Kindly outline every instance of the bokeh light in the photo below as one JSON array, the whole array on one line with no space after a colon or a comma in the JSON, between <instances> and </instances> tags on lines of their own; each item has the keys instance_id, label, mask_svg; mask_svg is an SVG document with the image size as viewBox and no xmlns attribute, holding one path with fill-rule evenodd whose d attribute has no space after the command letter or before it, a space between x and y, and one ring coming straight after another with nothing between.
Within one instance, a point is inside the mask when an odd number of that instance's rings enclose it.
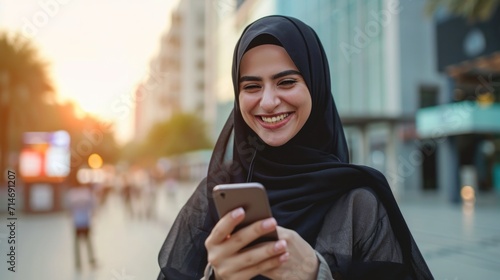
<instances>
[{"instance_id":1,"label":"bokeh light","mask_svg":"<svg viewBox=\"0 0 500 280\"><path fill-rule=\"evenodd\" d=\"M461 193L461 197L464 202L468 202L470 203L475 201L475 192L473 187L469 186L463 186L460 193Z\"/></svg>"},{"instance_id":2,"label":"bokeh light","mask_svg":"<svg viewBox=\"0 0 500 280\"><path fill-rule=\"evenodd\" d=\"M89 167L93 169L97 169L101 168L103 164L103 160L101 156L95 153L94 153L90 155L88 159L88 163Z\"/></svg>"}]
</instances>

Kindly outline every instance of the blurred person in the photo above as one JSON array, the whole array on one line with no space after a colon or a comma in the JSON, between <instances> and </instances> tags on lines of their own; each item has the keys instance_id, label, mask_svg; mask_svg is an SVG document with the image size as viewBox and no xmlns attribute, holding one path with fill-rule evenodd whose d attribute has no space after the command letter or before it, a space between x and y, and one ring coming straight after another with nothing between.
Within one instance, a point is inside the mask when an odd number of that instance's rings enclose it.
<instances>
[{"instance_id":1,"label":"blurred person","mask_svg":"<svg viewBox=\"0 0 500 280\"><path fill-rule=\"evenodd\" d=\"M123 173L121 176L121 194L127 214L128 213L129 217L130 217L134 218L135 214L133 203L133 192L134 190L132 181L130 175L127 173Z\"/></svg>"},{"instance_id":2,"label":"blurred person","mask_svg":"<svg viewBox=\"0 0 500 280\"><path fill-rule=\"evenodd\" d=\"M157 203L156 205L157 197L157 191L159 183L158 176L153 169L148 169L146 172L147 179L145 183L144 195L145 211L145 215L146 219L150 220L156 218L156 211Z\"/></svg>"},{"instance_id":3,"label":"blurred person","mask_svg":"<svg viewBox=\"0 0 500 280\"><path fill-rule=\"evenodd\" d=\"M244 30L235 48L232 74L235 99L233 111L219 137L210 162L207 178L202 181L176 218L159 253L160 274L157 279L299 279L433 279L402 215L385 177L377 170L364 166L349 164L348 149L341 122L331 92L329 66L323 47L314 30L300 20L283 16L268 16L255 21ZM222 217L218 217L211 193L216 184L258 182L265 185L274 218L258 221L233 233L233 229L242 221L245 215L243 208L236 209ZM250 242L276 229L280 239L245 248ZM234 135L232 161L225 161L225 154L232 134Z\"/></svg>"},{"instance_id":4,"label":"blurred person","mask_svg":"<svg viewBox=\"0 0 500 280\"><path fill-rule=\"evenodd\" d=\"M146 216L148 199L148 195L151 187L149 177L147 171L142 167L137 166L132 173L132 180L131 184L132 188L131 197L132 204L135 212L135 216L140 219L145 218Z\"/></svg>"},{"instance_id":5,"label":"blurred person","mask_svg":"<svg viewBox=\"0 0 500 280\"><path fill-rule=\"evenodd\" d=\"M174 170L170 170L170 171L166 173L166 178L164 183L168 199L174 200L178 191L179 186L179 182L177 178L178 177L175 171Z\"/></svg>"},{"instance_id":6,"label":"blurred person","mask_svg":"<svg viewBox=\"0 0 500 280\"><path fill-rule=\"evenodd\" d=\"M115 176L115 172L114 167L109 165L105 165L103 168L104 174L104 181L100 184L99 193L98 191L99 205L100 207L104 207L107 203L109 197L113 191L114 190Z\"/></svg>"},{"instance_id":7,"label":"blurred person","mask_svg":"<svg viewBox=\"0 0 500 280\"><path fill-rule=\"evenodd\" d=\"M81 241L86 243L87 253L91 267L96 268L96 263L91 236L91 232L92 218L94 214L96 203L94 194L90 184L83 184L79 182L77 176L76 177L77 172L71 172L68 178L69 191L68 191L67 196L68 206L71 214L75 232L74 238L75 238L74 246L75 254L75 265L78 270L82 269L80 246Z\"/></svg>"}]
</instances>

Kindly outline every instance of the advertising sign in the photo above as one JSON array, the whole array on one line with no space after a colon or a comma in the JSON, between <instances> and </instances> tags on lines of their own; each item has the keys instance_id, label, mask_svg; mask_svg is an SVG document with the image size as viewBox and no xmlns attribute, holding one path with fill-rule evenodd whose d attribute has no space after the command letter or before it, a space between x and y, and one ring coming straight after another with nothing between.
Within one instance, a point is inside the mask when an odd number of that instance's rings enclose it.
<instances>
[{"instance_id":1,"label":"advertising sign","mask_svg":"<svg viewBox=\"0 0 500 280\"><path fill-rule=\"evenodd\" d=\"M23 136L23 147L20 154L20 174L23 180L28 183L52 183L62 182L69 173L70 169L70 137L67 131L58 131L54 132L26 132Z\"/></svg>"}]
</instances>

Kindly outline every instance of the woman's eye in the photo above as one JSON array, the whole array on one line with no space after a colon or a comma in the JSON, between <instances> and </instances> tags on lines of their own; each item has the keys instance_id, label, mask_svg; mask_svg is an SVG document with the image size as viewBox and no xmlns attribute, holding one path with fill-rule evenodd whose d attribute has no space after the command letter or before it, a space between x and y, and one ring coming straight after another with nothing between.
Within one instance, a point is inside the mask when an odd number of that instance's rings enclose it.
<instances>
[{"instance_id":1,"label":"woman's eye","mask_svg":"<svg viewBox=\"0 0 500 280\"><path fill-rule=\"evenodd\" d=\"M260 86L256 84L247 84L249 85L244 85L243 88L243 90L248 91L255 91L261 88L260 87Z\"/></svg>"},{"instance_id":2,"label":"woman's eye","mask_svg":"<svg viewBox=\"0 0 500 280\"><path fill-rule=\"evenodd\" d=\"M297 80L293 79L287 79L282 81L281 81L278 85L282 87L288 88L286 87L291 87L297 83Z\"/></svg>"}]
</instances>

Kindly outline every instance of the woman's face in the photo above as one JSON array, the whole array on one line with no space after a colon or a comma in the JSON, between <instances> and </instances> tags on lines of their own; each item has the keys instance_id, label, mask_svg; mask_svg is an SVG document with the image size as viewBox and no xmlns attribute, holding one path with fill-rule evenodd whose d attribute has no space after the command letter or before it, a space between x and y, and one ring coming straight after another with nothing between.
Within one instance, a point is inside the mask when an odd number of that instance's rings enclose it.
<instances>
[{"instance_id":1,"label":"woman's face","mask_svg":"<svg viewBox=\"0 0 500 280\"><path fill-rule=\"evenodd\" d=\"M268 145L277 147L285 144L297 134L306 122L311 112L312 104L310 93L302 76L284 48L276 45L267 44L252 48L243 55L240 66L239 89L239 103L243 119L252 130Z\"/></svg>"}]
</instances>

